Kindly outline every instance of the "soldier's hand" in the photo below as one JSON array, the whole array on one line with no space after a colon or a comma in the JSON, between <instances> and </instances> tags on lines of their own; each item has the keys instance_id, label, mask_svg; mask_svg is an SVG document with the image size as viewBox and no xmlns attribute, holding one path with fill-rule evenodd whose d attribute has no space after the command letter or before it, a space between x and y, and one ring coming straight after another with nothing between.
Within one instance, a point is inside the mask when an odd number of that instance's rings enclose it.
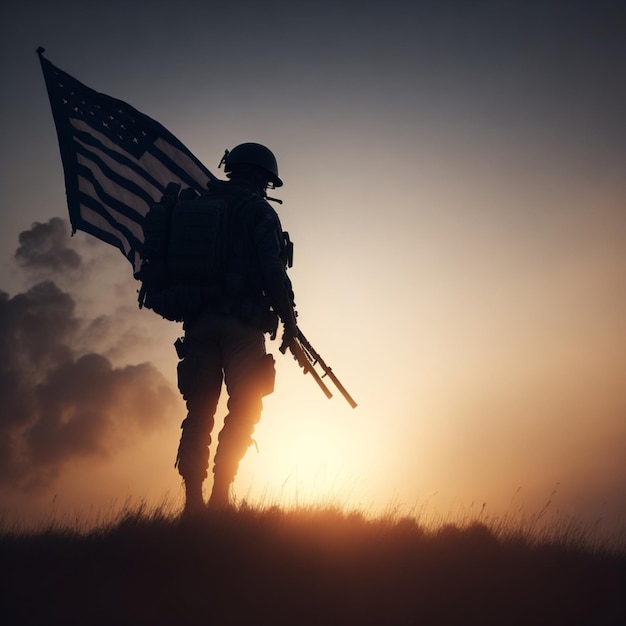
<instances>
[{"instance_id":1,"label":"soldier's hand","mask_svg":"<svg viewBox=\"0 0 626 626\"><path fill-rule=\"evenodd\" d=\"M283 332L280 349L279 347L280 352L284 354L293 342L298 335L298 331L297 326L293 323L285 323L283 328Z\"/></svg>"}]
</instances>

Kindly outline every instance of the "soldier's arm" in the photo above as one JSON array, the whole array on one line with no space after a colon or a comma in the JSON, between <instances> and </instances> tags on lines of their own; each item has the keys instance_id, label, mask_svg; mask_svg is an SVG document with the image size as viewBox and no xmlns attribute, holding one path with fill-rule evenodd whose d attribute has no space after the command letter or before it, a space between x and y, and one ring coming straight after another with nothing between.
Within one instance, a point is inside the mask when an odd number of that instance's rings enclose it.
<instances>
[{"instance_id":1,"label":"soldier's arm","mask_svg":"<svg viewBox=\"0 0 626 626\"><path fill-rule=\"evenodd\" d=\"M276 312L285 326L285 331L292 336L297 335L294 307L294 295L291 281L288 277L284 262L284 244L280 222L274 211L270 207L270 211L266 211L257 222L255 230L255 239L258 257L264 281L266 292L269 297Z\"/></svg>"}]
</instances>

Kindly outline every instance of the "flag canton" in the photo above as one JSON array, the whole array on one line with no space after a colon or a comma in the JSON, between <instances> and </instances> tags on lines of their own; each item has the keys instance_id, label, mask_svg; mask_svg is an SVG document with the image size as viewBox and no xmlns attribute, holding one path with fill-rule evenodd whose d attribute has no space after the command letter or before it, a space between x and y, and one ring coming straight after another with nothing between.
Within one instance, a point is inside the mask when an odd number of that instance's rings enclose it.
<instances>
[{"instance_id":1,"label":"flag canton","mask_svg":"<svg viewBox=\"0 0 626 626\"><path fill-rule=\"evenodd\" d=\"M157 138L157 134L150 131L142 117L134 108L120 101L90 89L60 70L55 70L55 87L57 104L66 117L81 120L97 131L104 135L115 144L138 159Z\"/></svg>"}]
</instances>

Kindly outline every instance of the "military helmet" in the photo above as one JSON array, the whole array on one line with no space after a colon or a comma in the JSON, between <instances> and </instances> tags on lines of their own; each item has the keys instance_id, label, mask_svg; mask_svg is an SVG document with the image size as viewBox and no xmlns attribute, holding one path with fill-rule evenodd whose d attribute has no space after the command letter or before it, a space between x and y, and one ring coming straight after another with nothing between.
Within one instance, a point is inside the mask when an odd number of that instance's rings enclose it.
<instances>
[{"instance_id":1,"label":"military helmet","mask_svg":"<svg viewBox=\"0 0 626 626\"><path fill-rule=\"evenodd\" d=\"M232 171L233 166L242 165L251 165L259 167L264 170L269 174L269 179L275 188L283 185L283 181L279 178L277 161L273 153L266 147L257 143L242 143L235 147L223 157L224 171L228 173Z\"/></svg>"}]
</instances>

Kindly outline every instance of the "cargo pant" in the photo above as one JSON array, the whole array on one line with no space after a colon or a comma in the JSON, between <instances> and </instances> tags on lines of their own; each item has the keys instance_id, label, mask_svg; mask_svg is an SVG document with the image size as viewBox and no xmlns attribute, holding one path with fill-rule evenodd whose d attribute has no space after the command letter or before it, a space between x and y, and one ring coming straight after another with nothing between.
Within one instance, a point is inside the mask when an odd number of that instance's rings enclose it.
<instances>
[{"instance_id":1,"label":"cargo pant","mask_svg":"<svg viewBox=\"0 0 626 626\"><path fill-rule=\"evenodd\" d=\"M213 470L215 481L230 484L235 478L239 464L251 443L255 425L259 422L262 409L262 397L273 391L274 363L272 355L266 354L264 334L261 330L244 324L235 317L211 314L207 314L196 321L186 333L183 346L183 357L178 366L178 385L186 404L188 413L181 426L182 432L178 453L177 468L185 481L203 481L207 476L210 446L215 414L223 381L228 394L228 412L219 435Z\"/></svg>"}]
</instances>

